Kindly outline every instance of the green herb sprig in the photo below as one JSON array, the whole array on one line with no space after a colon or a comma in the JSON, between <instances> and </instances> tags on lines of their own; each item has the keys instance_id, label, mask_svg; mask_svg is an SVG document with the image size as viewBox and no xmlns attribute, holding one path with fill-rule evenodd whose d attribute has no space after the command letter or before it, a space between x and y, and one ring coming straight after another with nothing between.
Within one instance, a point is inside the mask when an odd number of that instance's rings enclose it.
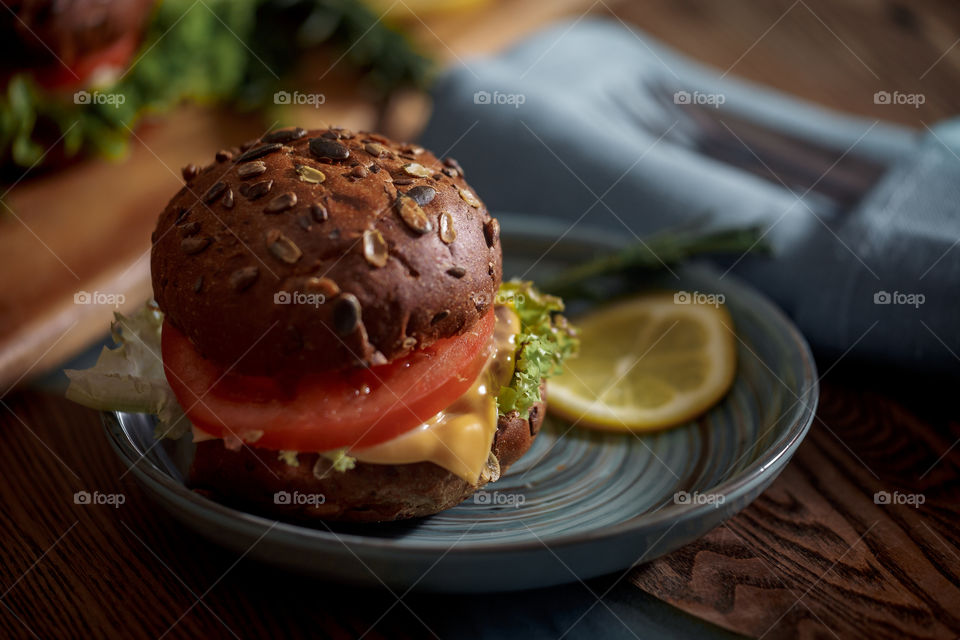
<instances>
[{"instance_id":1,"label":"green herb sprig","mask_svg":"<svg viewBox=\"0 0 960 640\"><path fill-rule=\"evenodd\" d=\"M763 241L763 233L760 227L739 228L704 231L693 228L668 230L627 246L622 249L578 264L563 271L542 283L543 290L567 299L592 298L595 290L589 286L593 281L608 276L622 275L634 272L652 272L697 256L705 255L755 253L769 253L771 247Z\"/></svg>"}]
</instances>

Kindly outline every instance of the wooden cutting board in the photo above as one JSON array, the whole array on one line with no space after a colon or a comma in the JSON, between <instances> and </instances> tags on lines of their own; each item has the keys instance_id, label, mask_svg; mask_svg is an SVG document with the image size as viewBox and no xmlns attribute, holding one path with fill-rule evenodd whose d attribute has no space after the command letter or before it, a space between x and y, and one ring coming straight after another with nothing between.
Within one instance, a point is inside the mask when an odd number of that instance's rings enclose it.
<instances>
[{"instance_id":1,"label":"wooden cutting board","mask_svg":"<svg viewBox=\"0 0 960 640\"><path fill-rule=\"evenodd\" d=\"M218 149L230 130L253 131L254 124L196 109L183 109L162 121L139 128L127 159L117 163L94 159L18 183L6 194L0 228L0 256L4 267L0 273L0 388L7 388L33 372L43 371L103 336L115 310L124 311L144 302L151 294L149 279L150 236L159 211L182 184L179 167L210 155L209 149Z\"/></svg>"}]
</instances>

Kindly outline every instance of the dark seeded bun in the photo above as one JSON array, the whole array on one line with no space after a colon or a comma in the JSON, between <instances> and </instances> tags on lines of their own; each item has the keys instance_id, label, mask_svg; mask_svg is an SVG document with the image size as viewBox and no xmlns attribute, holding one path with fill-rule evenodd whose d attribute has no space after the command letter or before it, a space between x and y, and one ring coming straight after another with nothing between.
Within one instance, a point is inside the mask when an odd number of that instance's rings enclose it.
<instances>
[{"instance_id":1,"label":"dark seeded bun","mask_svg":"<svg viewBox=\"0 0 960 640\"><path fill-rule=\"evenodd\" d=\"M359 463L353 469L342 472L332 469L328 460L315 454L299 454L296 468L278 460L276 451L245 447L236 452L225 449L222 440L199 442L190 472L190 487L214 499L272 517L290 520L331 520L359 522L391 521L430 515L457 505L487 483L497 480L498 474L483 476L478 484L472 485L435 464L427 462L398 465ZM516 412L500 417L492 451L498 461L499 473L503 473L529 449L543 422L546 406L541 402L531 408L529 419L523 419ZM324 495L325 501L318 505L277 505L274 495L281 491Z\"/></svg>"},{"instance_id":2,"label":"dark seeded bun","mask_svg":"<svg viewBox=\"0 0 960 640\"><path fill-rule=\"evenodd\" d=\"M384 363L441 338L465 333L490 307L503 276L499 226L463 179L460 167L453 159L441 161L428 151L375 134L337 129L307 131L286 128L239 148L220 151L216 162L199 170L193 165L184 168L185 186L169 203L156 225L151 261L154 295L166 318L183 332L205 357L241 373L268 375ZM302 303L277 304L298 297Z\"/></svg>"}]
</instances>

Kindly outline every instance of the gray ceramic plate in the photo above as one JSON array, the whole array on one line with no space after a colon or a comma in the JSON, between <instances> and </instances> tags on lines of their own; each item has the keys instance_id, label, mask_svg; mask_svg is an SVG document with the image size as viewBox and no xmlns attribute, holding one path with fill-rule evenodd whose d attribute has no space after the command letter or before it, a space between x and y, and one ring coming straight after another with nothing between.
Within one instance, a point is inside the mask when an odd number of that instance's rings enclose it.
<instances>
[{"instance_id":1,"label":"gray ceramic plate","mask_svg":"<svg viewBox=\"0 0 960 640\"><path fill-rule=\"evenodd\" d=\"M403 523L310 528L277 522L226 507L191 492L183 482L191 444L166 442L152 447L153 416L107 412L103 418L113 447L157 501L185 524L215 542L277 566L343 582L448 591L496 591L547 586L626 569L689 543L744 508L774 480L797 448L812 421L818 393L814 363L802 336L776 308L754 291L729 276L722 278L704 266L676 270L680 281L668 274L651 278L650 286L724 294L741 340L737 379L725 400L698 420L665 432L640 436L571 430L562 422L550 419L529 453L496 484L458 507L432 517ZM563 266L618 246L624 239L576 230L557 242L564 229L505 216L502 220L506 274L536 279Z\"/></svg>"}]
</instances>

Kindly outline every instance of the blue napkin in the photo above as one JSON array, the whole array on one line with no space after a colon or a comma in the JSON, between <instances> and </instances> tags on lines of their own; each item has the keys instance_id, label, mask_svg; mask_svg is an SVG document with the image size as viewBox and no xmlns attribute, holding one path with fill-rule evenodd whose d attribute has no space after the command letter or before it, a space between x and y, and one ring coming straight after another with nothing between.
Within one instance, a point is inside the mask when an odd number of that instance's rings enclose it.
<instances>
[{"instance_id":1,"label":"blue napkin","mask_svg":"<svg viewBox=\"0 0 960 640\"><path fill-rule=\"evenodd\" d=\"M722 266L760 288L785 308L821 355L848 355L929 371L960 373L960 308L953 291L960 273L960 151L960 120L918 131L873 120L845 116L697 64L616 21L587 19L551 27L497 58L470 60L448 72L435 86L435 112L421 139L426 147L458 158L469 180L493 212L547 216L583 227L599 227L632 238L708 218L711 227L762 225L774 257L747 256ZM863 97L874 102L911 99L895 93Z\"/></svg>"}]
</instances>

